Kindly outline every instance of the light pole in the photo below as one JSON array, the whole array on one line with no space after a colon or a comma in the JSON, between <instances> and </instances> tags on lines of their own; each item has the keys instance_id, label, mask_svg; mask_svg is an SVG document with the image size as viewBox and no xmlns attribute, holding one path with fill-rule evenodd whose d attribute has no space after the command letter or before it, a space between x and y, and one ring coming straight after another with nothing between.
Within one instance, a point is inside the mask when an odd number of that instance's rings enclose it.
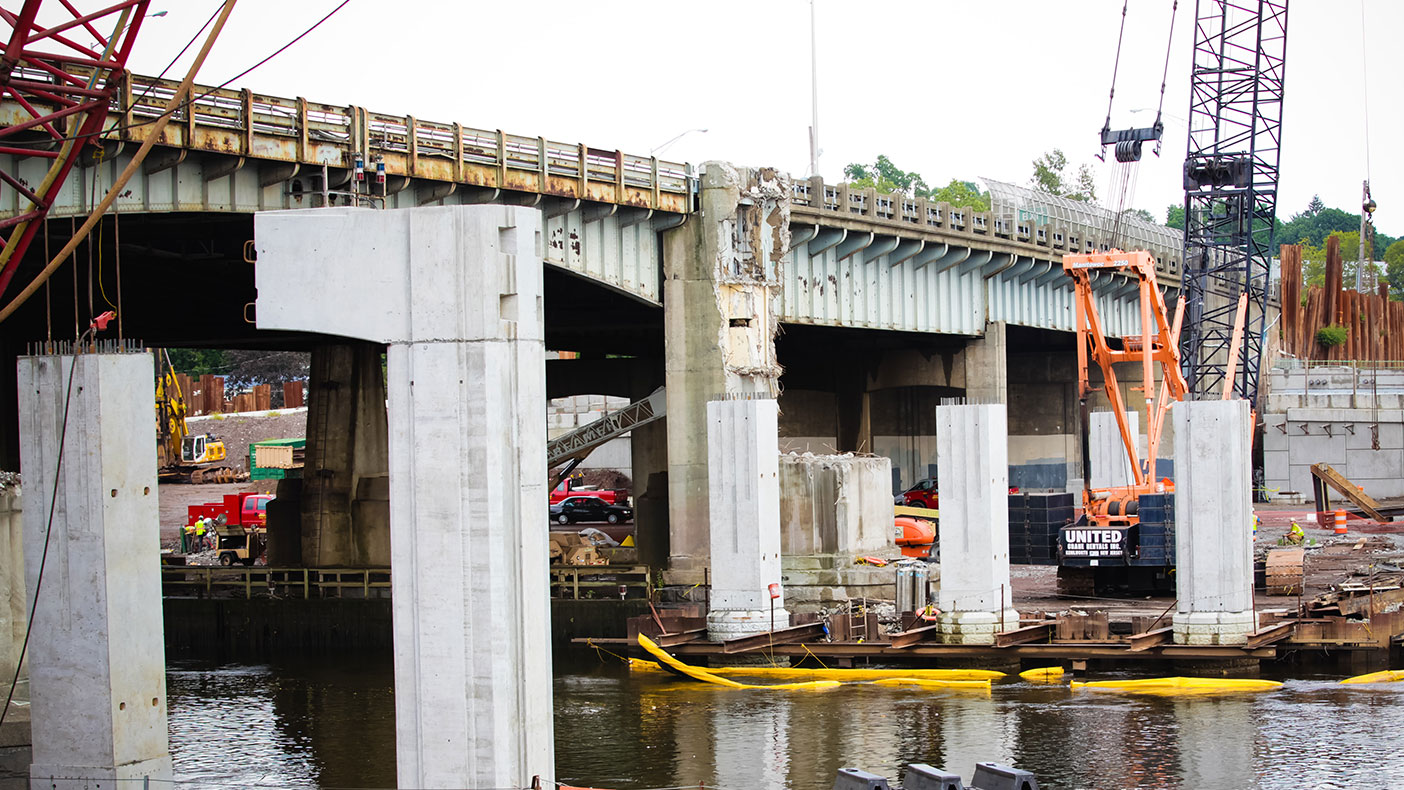
<instances>
[{"instance_id":1,"label":"light pole","mask_svg":"<svg viewBox=\"0 0 1404 790\"><path fill-rule=\"evenodd\" d=\"M693 132L704 133L708 132L708 128L693 128L685 131L671 138L667 141L655 147L650 150L650 156L653 156L669 147L683 137Z\"/></svg>"},{"instance_id":2,"label":"light pole","mask_svg":"<svg viewBox=\"0 0 1404 790\"><path fill-rule=\"evenodd\" d=\"M811 63L812 115L810 131L810 177L819 175L818 163L820 154L818 140L819 125L818 118L817 55L815 13L815 0L810 0L811 32Z\"/></svg>"}]
</instances>

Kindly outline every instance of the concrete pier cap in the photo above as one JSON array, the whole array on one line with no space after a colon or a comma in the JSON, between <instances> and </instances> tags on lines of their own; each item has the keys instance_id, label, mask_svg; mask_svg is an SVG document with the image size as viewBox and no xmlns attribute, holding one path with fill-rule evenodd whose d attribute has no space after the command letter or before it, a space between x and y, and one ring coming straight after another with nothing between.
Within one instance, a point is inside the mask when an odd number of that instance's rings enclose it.
<instances>
[{"instance_id":1,"label":"concrete pier cap","mask_svg":"<svg viewBox=\"0 0 1404 790\"><path fill-rule=\"evenodd\" d=\"M1178 610L1172 620L1174 643L1196 645L1242 645L1256 628L1253 606L1251 443L1252 420L1248 402L1240 400L1184 401L1174 405L1176 489L1176 538Z\"/></svg>"}]
</instances>

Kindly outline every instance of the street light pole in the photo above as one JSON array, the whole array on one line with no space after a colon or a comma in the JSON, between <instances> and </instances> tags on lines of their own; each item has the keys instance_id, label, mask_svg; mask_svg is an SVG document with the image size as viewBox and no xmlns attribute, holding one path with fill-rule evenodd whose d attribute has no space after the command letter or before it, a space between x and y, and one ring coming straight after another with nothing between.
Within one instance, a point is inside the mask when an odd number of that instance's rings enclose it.
<instances>
[{"instance_id":1,"label":"street light pole","mask_svg":"<svg viewBox=\"0 0 1404 790\"><path fill-rule=\"evenodd\" d=\"M693 128L685 131L675 136L664 143L651 149L650 156L653 156L661 152L688 134L694 132L705 133L709 132L707 128Z\"/></svg>"},{"instance_id":2,"label":"street light pole","mask_svg":"<svg viewBox=\"0 0 1404 790\"><path fill-rule=\"evenodd\" d=\"M815 0L810 0L811 32L811 77L812 99L812 116L810 130L810 161L809 176L819 175L818 162L819 158L818 135L819 130L818 113L817 56L815 13Z\"/></svg>"}]
</instances>

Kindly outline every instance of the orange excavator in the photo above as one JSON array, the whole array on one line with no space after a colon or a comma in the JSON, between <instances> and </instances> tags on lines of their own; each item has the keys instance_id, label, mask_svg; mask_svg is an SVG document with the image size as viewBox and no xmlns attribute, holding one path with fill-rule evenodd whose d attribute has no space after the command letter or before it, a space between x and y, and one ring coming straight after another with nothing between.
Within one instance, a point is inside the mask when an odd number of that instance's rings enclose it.
<instances>
[{"instance_id":1,"label":"orange excavator","mask_svg":"<svg viewBox=\"0 0 1404 790\"><path fill-rule=\"evenodd\" d=\"M1082 412L1084 474L1083 515L1075 524L1062 528L1058 540L1060 587L1071 593L1084 594L1118 587L1157 588L1167 585L1173 560L1173 510L1167 508L1173 497L1173 482L1156 479L1155 466L1163 425L1172 404L1184 398L1187 385L1180 369L1179 337L1185 310L1184 299L1179 299L1173 319L1169 318L1163 296L1157 284L1154 259L1148 251L1112 252L1070 255L1063 258L1064 271L1073 279L1077 335L1079 398ZM1089 396L1104 392L1117 422L1130 467L1132 482L1126 486L1091 488L1087 431ZM1123 336L1119 350L1110 344L1092 287L1095 280L1109 279L1117 274L1138 282L1141 334ZM1114 367L1119 363L1139 363L1142 385L1130 389L1143 393L1147 418L1146 457L1142 458L1126 415L1127 405ZM1093 363L1101 370L1102 384L1094 384L1090 373ZM1142 512L1150 517L1143 526Z\"/></svg>"}]
</instances>

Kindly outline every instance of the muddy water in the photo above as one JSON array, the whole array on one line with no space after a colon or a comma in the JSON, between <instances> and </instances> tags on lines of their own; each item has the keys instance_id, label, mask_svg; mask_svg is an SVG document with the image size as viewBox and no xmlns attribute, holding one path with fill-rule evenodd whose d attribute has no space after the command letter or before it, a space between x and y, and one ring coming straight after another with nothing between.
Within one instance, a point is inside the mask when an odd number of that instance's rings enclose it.
<instances>
[{"instance_id":1,"label":"muddy water","mask_svg":"<svg viewBox=\"0 0 1404 790\"><path fill-rule=\"evenodd\" d=\"M1404 729L1404 686L1341 687L1329 679L1291 680L1277 692L1247 696L1184 698L1128 697L1016 682L997 684L990 694L857 686L819 692L759 692L703 686L590 662L559 669L555 680L557 780L592 787L630 789L689 786L829 790L838 768L852 765L896 779L905 763L924 762L960 773L968 783L976 761L993 761L1033 770L1044 788L1288 788L1404 787L1404 758L1397 750L1399 732ZM267 665L178 664L169 671L171 746L178 780L231 786L375 788L394 786L393 695L390 661L330 661Z\"/></svg>"}]
</instances>

